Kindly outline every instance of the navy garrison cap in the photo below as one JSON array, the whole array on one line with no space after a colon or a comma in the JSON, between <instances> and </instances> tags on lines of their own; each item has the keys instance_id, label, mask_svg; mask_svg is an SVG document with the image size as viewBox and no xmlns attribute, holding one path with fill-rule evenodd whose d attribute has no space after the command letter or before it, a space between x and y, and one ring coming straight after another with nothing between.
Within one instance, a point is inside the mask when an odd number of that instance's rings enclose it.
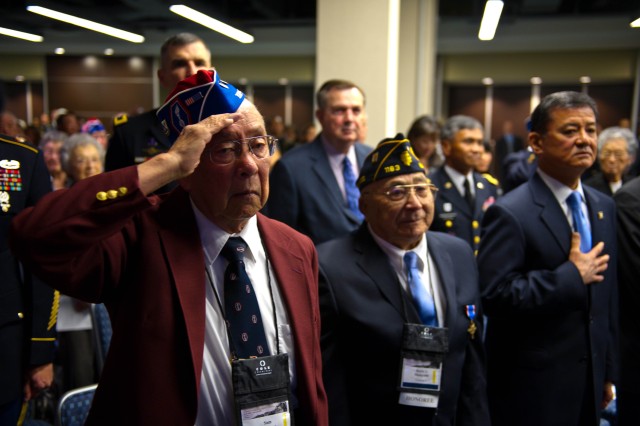
<instances>
[{"instance_id":1,"label":"navy garrison cap","mask_svg":"<svg viewBox=\"0 0 640 426\"><path fill-rule=\"evenodd\" d=\"M425 167L416 156L410 144L409 140L399 133L393 138L389 138L382 140L372 152L367 156L361 169L359 177L357 181L357 186L361 190L368 185L376 181L399 175L410 174L417 172L425 173Z\"/></svg>"},{"instance_id":2,"label":"navy garrison cap","mask_svg":"<svg viewBox=\"0 0 640 426\"><path fill-rule=\"evenodd\" d=\"M176 140L185 126L196 123L212 115L236 112L245 97L244 93L237 89L232 85L220 79L216 70L200 70L195 74L179 82L175 88L167 98L164 104L156 113L164 132L169 138L172 143Z\"/></svg>"}]
</instances>

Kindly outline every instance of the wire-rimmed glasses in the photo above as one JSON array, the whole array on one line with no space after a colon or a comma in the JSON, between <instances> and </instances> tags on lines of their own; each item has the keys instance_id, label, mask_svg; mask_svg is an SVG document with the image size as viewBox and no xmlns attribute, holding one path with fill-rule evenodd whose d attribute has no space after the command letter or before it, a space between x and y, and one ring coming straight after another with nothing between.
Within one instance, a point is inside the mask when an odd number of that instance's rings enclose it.
<instances>
[{"instance_id":1,"label":"wire-rimmed glasses","mask_svg":"<svg viewBox=\"0 0 640 426\"><path fill-rule=\"evenodd\" d=\"M382 192L382 194L386 195L389 200L394 201L399 201L406 200L410 193L414 192L418 198L422 199L427 198L430 194L434 194L438 189L435 185L428 183L419 183L417 184L395 185Z\"/></svg>"},{"instance_id":2,"label":"wire-rimmed glasses","mask_svg":"<svg viewBox=\"0 0 640 426\"><path fill-rule=\"evenodd\" d=\"M246 144L249 150L256 159L264 159L273 155L277 146L277 139L269 135L258 136L236 140L217 142L212 143L210 147L206 150L211 161L216 164L230 164L242 155L242 145Z\"/></svg>"}]
</instances>

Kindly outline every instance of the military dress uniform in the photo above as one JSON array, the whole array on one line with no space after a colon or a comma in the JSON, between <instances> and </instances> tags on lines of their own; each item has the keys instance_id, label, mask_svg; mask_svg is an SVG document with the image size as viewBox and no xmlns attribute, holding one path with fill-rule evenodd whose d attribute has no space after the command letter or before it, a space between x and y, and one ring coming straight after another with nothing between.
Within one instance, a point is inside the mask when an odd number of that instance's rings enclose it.
<instances>
[{"instance_id":1,"label":"military dress uniform","mask_svg":"<svg viewBox=\"0 0 640 426\"><path fill-rule=\"evenodd\" d=\"M133 117L124 114L116 117L113 123L113 134L110 138L105 160L105 171L110 171L141 163L158 154L167 152L172 144L169 139L164 133L154 109ZM168 185L155 192L165 192L171 189L176 185Z\"/></svg>"},{"instance_id":2,"label":"military dress uniform","mask_svg":"<svg viewBox=\"0 0 640 426\"><path fill-rule=\"evenodd\" d=\"M473 212L443 167L429 176L433 184L439 189L435 201L435 207L434 220L429 230L444 232L461 238L467 241L476 254L480 241L480 227L484 211L495 202L498 196L498 188L496 179L490 181L478 173L473 172L473 180L475 188L475 199Z\"/></svg>"},{"instance_id":3,"label":"military dress uniform","mask_svg":"<svg viewBox=\"0 0 640 426\"><path fill-rule=\"evenodd\" d=\"M55 326L57 315L58 293L23 270L9 249L8 245L10 222L19 212L32 205L51 190L51 178L45 166L41 153L36 149L11 137L0 135L0 343L0 419L5 411L15 407L16 401L21 401L26 371L32 367L52 363L54 356L55 334Z\"/></svg>"}]
</instances>

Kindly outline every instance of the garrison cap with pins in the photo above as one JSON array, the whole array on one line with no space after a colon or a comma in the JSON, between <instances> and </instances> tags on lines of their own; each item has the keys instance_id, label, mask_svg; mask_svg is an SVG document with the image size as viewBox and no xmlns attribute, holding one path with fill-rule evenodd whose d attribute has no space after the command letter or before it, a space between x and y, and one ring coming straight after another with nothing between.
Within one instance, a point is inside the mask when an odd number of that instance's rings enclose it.
<instances>
[{"instance_id":1,"label":"garrison cap with pins","mask_svg":"<svg viewBox=\"0 0 640 426\"><path fill-rule=\"evenodd\" d=\"M393 138L389 138L382 140L370 154L366 158L361 169L359 177L357 181L357 186L361 190L368 185L376 181L399 175L408 174L419 172L425 173L424 165L420 161L414 153L409 141L400 133Z\"/></svg>"},{"instance_id":2,"label":"garrison cap with pins","mask_svg":"<svg viewBox=\"0 0 640 426\"><path fill-rule=\"evenodd\" d=\"M167 98L164 105L158 110L156 114L161 123L163 130L173 144L185 126L196 123L212 115L236 112L245 97L243 92L221 79L215 69L201 70L179 82Z\"/></svg>"}]
</instances>

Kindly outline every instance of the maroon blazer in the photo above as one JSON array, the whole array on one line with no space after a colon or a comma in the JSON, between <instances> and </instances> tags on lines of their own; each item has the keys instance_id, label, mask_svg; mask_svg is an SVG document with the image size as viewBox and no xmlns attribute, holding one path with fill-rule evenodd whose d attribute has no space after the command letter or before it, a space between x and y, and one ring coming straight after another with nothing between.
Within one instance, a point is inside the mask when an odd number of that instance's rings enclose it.
<instances>
[{"instance_id":1,"label":"maroon blazer","mask_svg":"<svg viewBox=\"0 0 640 426\"><path fill-rule=\"evenodd\" d=\"M140 191L135 166L81 180L70 189L52 192L33 208L25 211L13 221L11 244L17 255L52 286L71 296L95 303L105 302L112 319L113 335L109 351L87 424L122 425L156 424L193 425L196 418L205 331L205 281L204 256L195 219L187 193L181 187L165 196L144 196ZM327 425L327 401L322 381L321 354L319 345L320 325L317 283L318 270L317 255L311 240L283 224L258 214L258 226L289 313L295 344L298 408L296 421L302 425Z\"/></svg>"}]
</instances>

